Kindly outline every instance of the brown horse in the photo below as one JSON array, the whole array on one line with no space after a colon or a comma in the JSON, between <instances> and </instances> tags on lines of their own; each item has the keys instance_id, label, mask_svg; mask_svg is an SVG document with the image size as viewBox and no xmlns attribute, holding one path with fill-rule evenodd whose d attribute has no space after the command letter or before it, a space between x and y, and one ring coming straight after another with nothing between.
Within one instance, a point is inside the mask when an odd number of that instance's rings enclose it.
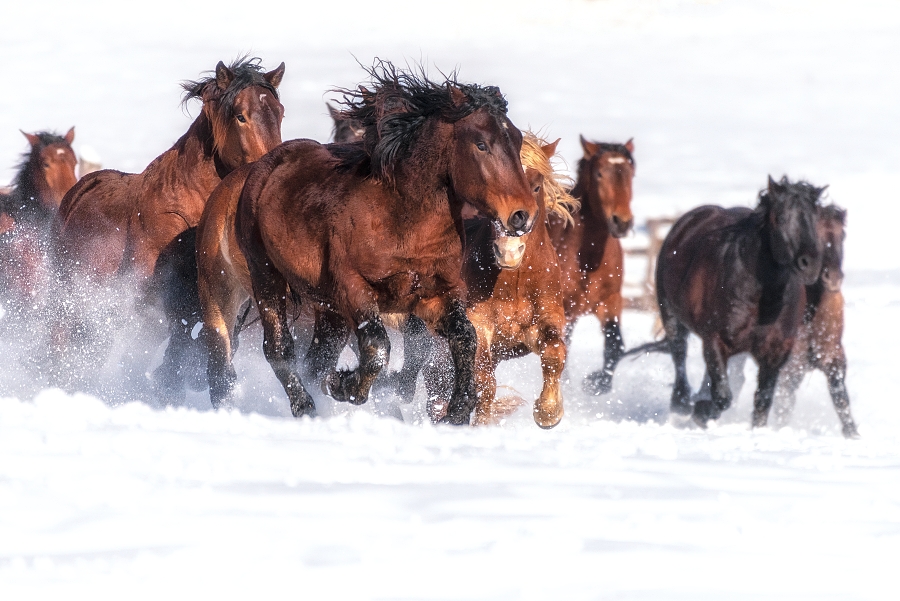
<instances>
[{"instance_id":1,"label":"brown horse","mask_svg":"<svg viewBox=\"0 0 900 601\"><path fill-rule=\"evenodd\" d=\"M550 217L550 236L558 253L562 279L562 294L568 323L566 337L568 341L577 319L584 315L595 315L600 322L605 340L603 368L584 377L583 389L590 394L604 394L611 389L613 372L624 351L620 322L622 310L623 252L619 239L627 234L633 223L631 207L632 185L635 169L633 140L620 144L590 142L581 137L584 154L578 165L576 185L571 194L581 201L581 210L574 215L574 223L570 225L564 219Z\"/></svg>"},{"instance_id":2,"label":"brown horse","mask_svg":"<svg viewBox=\"0 0 900 601\"><path fill-rule=\"evenodd\" d=\"M450 343L456 378L446 422L468 424L476 399L473 374L476 334L465 313L465 287L461 277L463 203L470 202L508 234L521 235L530 231L538 211L520 163L521 132L506 117L506 102L497 88L458 84L452 76L442 85L383 62L371 69L372 90L346 91L348 117L360 120L366 130L362 144L324 146L311 140L296 140L280 146L254 165L241 193L236 220L237 237L249 269L254 297L263 326L265 355L286 391L294 416L315 415L315 403L302 384L286 313L289 295L299 302L320 303L342 319L330 339L337 348L342 348L352 327L356 332L360 356L357 370L330 373L323 382L327 393L338 401L365 403L372 383L389 358L390 343L380 316L382 312L415 314ZM223 397L230 391L229 381L211 377L210 387Z\"/></svg>"},{"instance_id":3,"label":"brown horse","mask_svg":"<svg viewBox=\"0 0 900 601\"><path fill-rule=\"evenodd\" d=\"M795 404L795 393L807 373L815 369L822 371L827 377L830 396L841 423L844 436L851 438L859 435L850 410L850 402L845 383L846 369L846 357L842 343L844 302L841 287L843 279L842 262L845 233L846 211L834 205L820 207L818 223L819 237L823 244L823 268L819 279L805 289L806 301L804 317L790 358L781 371L782 375L775 393L774 416L777 424L786 424L789 420Z\"/></svg>"},{"instance_id":4,"label":"brown horse","mask_svg":"<svg viewBox=\"0 0 900 601\"><path fill-rule=\"evenodd\" d=\"M716 419L730 406L732 395L727 378L726 363L730 356L749 351L760 367L752 421L754 427L765 426L779 372L789 356L802 321L804 308L804 286L815 282L822 269L822 246L817 234L817 207L823 188L816 188L805 182L791 183L785 178L776 183L770 177L768 187L761 192L756 210L703 206L686 213L673 226L662 245L657 266L657 297L668 344L675 364L676 378L672 393L671 410L677 413L693 413L693 420L704 427L710 419ZM691 407L690 390L685 367L688 330L700 335L710 384L711 400L700 399Z\"/></svg>"},{"instance_id":5,"label":"brown horse","mask_svg":"<svg viewBox=\"0 0 900 601\"><path fill-rule=\"evenodd\" d=\"M171 267L160 264L184 256L185 231L197 225L208 196L228 173L259 158L281 142L280 127L284 111L276 93L284 72L284 63L271 72L263 72L259 59L240 59L229 66L219 62L212 77L184 83L185 102L195 98L202 100L202 112L172 148L156 158L141 174L126 174L108 169L87 175L64 199L60 210L58 252L61 273L67 283L65 305L71 306L79 295L85 297L81 305L90 304L95 286L106 286L123 276L134 278L145 301L157 302L160 296L196 295L190 282L175 292L166 289L189 272L192 265ZM170 350L191 344L189 333L194 323L185 316L169 316L172 323ZM162 385L178 387L181 353L176 352L163 364ZM177 306L184 310L199 303L167 299L166 308ZM81 327L78 314L69 316L76 327Z\"/></svg>"},{"instance_id":6,"label":"brown horse","mask_svg":"<svg viewBox=\"0 0 900 601\"><path fill-rule=\"evenodd\" d=\"M539 210L532 233L516 238L504 237L489 220L475 219L466 222L466 241L463 274L468 289L467 314L477 333L477 353L475 365L475 377L478 399L474 420L475 425L496 423L518 406L496 398L496 367L500 361L533 353L540 356L544 382L542 391L533 408L534 421L542 428L553 428L563 417L563 404L559 380L566 361L566 345L563 339L566 321L562 302L557 254L551 243L547 226L548 213L571 222L570 212L577 204L562 185L565 178L555 173L550 160L555 155L557 143L547 144L531 133L526 133L522 147L521 159L538 202ZM435 421L441 417L448 398L446 371L440 363L433 360L425 370L430 414Z\"/></svg>"},{"instance_id":7,"label":"brown horse","mask_svg":"<svg viewBox=\"0 0 900 601\"><path fill-rule=\"evenodd\" d=\"M11 192L0 196L0 295L4 308L23 318L43 302L50 276L49 249L49 236L54 217L65 194L76 182L76 157L71 147L75 133L73 127L63 136L47 132L29 133L22 132L30 144L30 150L23 155Z\"/></svg>"}]
</instances>

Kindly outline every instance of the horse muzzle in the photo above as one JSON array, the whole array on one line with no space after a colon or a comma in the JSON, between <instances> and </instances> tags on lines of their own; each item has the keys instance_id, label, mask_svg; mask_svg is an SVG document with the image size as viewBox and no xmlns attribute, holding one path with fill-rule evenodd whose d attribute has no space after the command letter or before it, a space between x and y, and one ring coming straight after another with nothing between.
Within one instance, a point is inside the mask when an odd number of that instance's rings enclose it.
<instances>
[{"instance_id":1,"label":"horse muzzle","mask_svg":"<svg viewBox=\"0 0 900 601\"><path fill-rule=\"evenodd\" d=\"M613 215L609 221L610 233L614 238L621 238L627 235L633 225L634 220L631 218L626 220L622 219L616 215Z\"/></svg>"},{"instance_id":2,"label":"horse muzzle","mask_svg":"<svg viewBox=\"0 0 900 601\"><path fill-rule=\"evenodd\" d=\"M825 267L822 271L821 278L825 287L828 292L840 292L843 280L843 274L841 270L835 270Z\"/></svg>"},{"instance_id":3,"label":"horse muzzle","mask_svg":"<svg viewBox=\"0 0 900 601\"><path fill-rule=\"evenodd\" d=\"M821 258L816 258L804 253L799 256L795 261L795 266L802 278L805 285L812 285L818 280L822 272L822 263Z\"/></svg>"},{"instance_id":4,"label":"horse muzzle","mask_svg":"<svg viewBox=\"0 0 900 601\"><path fill-rule=\"evenodd\" d=\"M495 237L493 243L493 249L497 265L503 269L517 269L523 261L526 245L521 236L510 236L505 235Z\"/></svg>"}]
</instances>

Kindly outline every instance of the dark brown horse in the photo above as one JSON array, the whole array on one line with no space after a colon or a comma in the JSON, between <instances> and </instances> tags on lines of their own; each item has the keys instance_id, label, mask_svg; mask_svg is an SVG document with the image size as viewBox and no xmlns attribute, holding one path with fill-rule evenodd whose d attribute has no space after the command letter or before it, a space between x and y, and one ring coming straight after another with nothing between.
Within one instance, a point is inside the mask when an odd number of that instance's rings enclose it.
<instances>
[{"instance_id":1,"label":"dark brown horse","mask_svg":"<svg viewBox=\"0 0 900 601\"><path fill-rule=\"evenodd\" d=\"M539 211L532 233L516 238L504 237L488 219L475 219L466 222L466 240L463 272L468 291L467 314L477 333L477 353L475 365L475 377L478 400L473 424L496 424L519 405L498 398L495 371L500 361L533 353L540 356L543 375L543 389L533 408L534 421L543 429L557 426L563 415L563 402L560 386L560 377L566 361L566 345L563 338L566 323L560 288L560 273L555 250L551 243L547 227L547 214L552 213L563 219L571 219L569 211L578 205L562 185L563 178L554 172L550 159L555 155L557 142L548 144L526 131L521 153L522 162L538 203ZM432 420L442 417L451 391L443 362L433 360L424 371Z\"/></svg>"},{"instance_id":2,"label":"dark brown horse","mask_svg":"<svg viewBox=\"0 0 900 601\"><path fill-rule=\"evenodd\" d=\"M31 313L45 300L51 269L48 255L51 226L63 197L76 182L76 157L71 147L75 133L73 127L63 136L47 132L23 133L30 144L30 150L24 154L10 193L0 195L0 294L0 303L19 317L26 317L25 313Z\"/></svg>"},{"instance_id":3,"label":"dark brown horse","mask_svg":"<svg viewBox=\"0 0 900 601\"><path fill-rule=\"evenodd\" d=\"M290 141L270 153L252 167L239 201L236 224L240 246L248 265L254 296L263 327L265 355L286 391L294 416L315 415L315 403L302 384L286 313L289 294L298 301L319 303L342 319L329 339L340 349L352 329L356 333L360 356L358 369L331 373L323 381L329 396L356 404L366 402L372 383L389 359L390 343L380 316L382 312L414 314L449 341L456 377L446 422L468 424L476 399L473 374L476 334L465 313L465 287L461 277L463 203L470 202L509 235L527 234L536 220L537 208L519 160L522 136L506 116L506 102L497 88L458 84L452 77L440 85L414 73L399 71L386 62L371 69L372 90L345 91L349 116L360 121L366 130L362 144L324 146L311 140ZM210 386L226 396L230 387L225 378L211 378Z\"/></svg>"},{"instance_id":4,"label":"dark brown horse","mask_svg":"<svg viewBox=\"0 0 900 601\"><path fill-rule=\"evenodd\" d=\"M328 103L328 109L333 121L332 140L335 143L350 143L362 140L365 131L361 123L357 120L350 118L340 110Z\"/></svg>"},{"instance_id":5,"label":"dark brown horse","mask_svg":"<svg viewBox=\"0 0 900 601\"><path fill-rule=\"evenodd\" d=\"M805 289L806 302L803 323L798 332L795 344L790 358L781 371L781 377L775 394L774 413L776 423L785 424L789 421L795 402L795 393L807 373L817 369L825 374L833 404L842 425L842 431L845 437L858 437L857 428L850 411L850 402L845 382L847 361L842 342L844 321L843 312L844 301L841 289L843 279L842 264L845 233L846 211L834 205L820 207L818 223L819 237L823 245L823 267L819 279Z\"/></svg>"},{"instance_id":6,"label":"dark brown horse","mask_svg":"<svg viewBox=\"0 0 900 601\"><path fill-rule=\"evenodd\" d=\"M758 384L754 400L753 427L765 426L779 372L789 356L803 318L805 285L812 284L819 276L822 265L822 249L817 233L817 210L822 188L816 188L805 182L791 183L785 177L778 183L769 178L768 188L761 192L756 209L703 206L686 213L676 222L663 243L657 265L657 297L668 344L675 365L676 377L671 400L671 410L676 413L693 413L693 419L702 426L717 418L730 406L732 395L727 378L726 363L730 356L749 351L759 365ZM692 408L685 364L688 331L692 331L702 338L704 358L710 379L711 400L699 399Z\"/></svg>"},{"instance_id":7,"label":"dark brown horse","mask_svg":"<svg viewBox=\"0 0 900 601\"><path fill-rule=\"evenodd\" d=\"M622 310L622 286L624 267L623 251L619 239L627 234L633 223L631 207L632 185L635 169L633 140L619 144L589 142L581 137L584 155L578 165L576 185L571 194L581 202L581 210L574 215L574 223L570 225L563 219L550 217L550 236L558 253L562 279L562 292L568 326L566 337L568 341L577 319L584 315L595 315L600 322L605 340L603 368L584 377L583 389L590 394L604 394L611 389L614 370L624 351L620 325Z\"/></svg>"},{"instance_id":8,"label":"dark brown horse","mask_svg":"<svg viewBox=\"0 0 900 601\"><path fill-rule=\"evenodd\" d=\"M159 297L193 294L196 287L186 283L179 291L165 290L191 270L191 265L161 265L169 260L175 262L193 248L184 233L198 223L208 196L228 172L256 160L281 142L280 127L284 111L276 93L284 72L284 63L271 72L263 72L258 59L242 59L228 66L220 61L213 76L183 84L186 102L197 97L203 102L201 113L173 147L158 157L141 174L126 174L108 169L90 174L65 196L60 211L58 253L61 272L67 283L65 305L77 304L79 296L85 297L81 304L90 303L95 286L106 286L124 275L137 280L140 295L153 302ZM185 316L168 316L174 324L170 350L177 351L164 362L162 379L177 388L182 346L190 344L191 321ZM199 312L199 304L168 297L165 307ZM66 317L77 327L81 327L77 313Z\"/></svg>"}]
</instances>

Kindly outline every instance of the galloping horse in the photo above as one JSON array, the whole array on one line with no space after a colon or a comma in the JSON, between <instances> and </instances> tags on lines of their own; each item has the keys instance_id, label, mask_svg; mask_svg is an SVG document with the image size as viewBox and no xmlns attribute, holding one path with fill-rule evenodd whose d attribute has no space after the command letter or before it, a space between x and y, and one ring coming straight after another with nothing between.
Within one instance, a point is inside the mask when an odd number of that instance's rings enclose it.
<instances>
[{"instance_id":1,"label":"galloping horse","mask_svg":"<svg viewBox=\"0 0 900 601\"><path fill-rule=\"evenodd\" d=\"M781 371L782 375L775 393L774 415L777 422L784 425L789 419L795 405L795 394L806 373L815 369L822 371L827 377L830 396L841 423L844 436L853 438L859 434L850 410L850 402L845 383L846 371L846 357L842 343L844 302L841 287L843 279L842 264L845 233L846 211L834 205L820 207L818 222L819 237L823 245L823 266L821 274L815 283L805 287L806 300L804 317L790 358Z\"/></svg>"},{"instance_id":2,"label":"galloping horse","mask_svg":"<svg viewBox=\"0 0 900 601\"><path fill-rule=\"evenodd\" d=\"M75 134L73 126L63 137L49 132L23 133L30 145L29 151L24 154L10 194L0 195L0 300L6 309L21 318L44 300L50 274L49 253L49 236L54 218L65 194L77 181L75 171L76 157L71 147Z\"/></svg>"},{"instance_id":3,"label":"galloping horse","mask_svg":"<svg viewBox=\"0 0 900 601\"><path fill-rule=\"evenodd\" d=\"M632 182L635 172L633 140L619 144L589 142L581 137L584 154L578 165L576 184L571 194L581 201L581 210L574 215L574 224L553 215L550 220L550 235L559 257L559 264L562 275L562 292L567 321L566 340L570 339L576 321L581 315L594 314L600 322L605 340L603 368L584 377L583 389L592 395L604 394L611 389L614 370L624 350L620 326L622 309L623 251L619 239L627 234L634 222L630 206L632 198Z\"/></svg>"},{"instance_id":4,"label":"galloping horse","mask_svg":"<svg viewBox=\"0 0 900 601\"><path fill-rule=\"evenodd\" d=\"M514 408L496 399L496 367L500 361L533 353L540 356L544 382L542 391L533 408L534 421L542 428L551 428L558 424L564 413L559 380L566 360L566 345L563 339L566 321L562 301L556 251L551 243L547 227L548 213L571 222L570 210L579 204L568 193L563 185L565 178L555 173L550 160L555 155L557 143L548 144L526 131L521 153L521 159L538 202L539 211L531 233L518 238L503 236L488 219L475 219L466 222L466 242L463 266L464 279L468 288L467 315L475 327L478 347L475 366L475 376L478 399L474 421L475 425L496 423ZM448 390L435 390L446 383L445 370L433 360L425 371L431 419L439 418L445 408Z\"/></svg>"},{"instance_id":5,"label":"galloping horse","mask_svg":"<svg viewBox=\"0 0 900 601\"><path fill-rule=\"evenodd\" d=\"M716 419L730 406L732 395L727 378L726 363L730 356L749 351L760 366L752 422L754 427L765 426L780 370L788 358L803 319L804 305L804 286L816 282L822 267L822 246L817 234L817 207L823 189L804 182L790 183L786 177L778 183L769 178L768 187L760 193L756 209L703 206L684 214L675 224L663 242L657 265L657 297L668 344L675 365L676 377L671 399L671 411L678 413L693 413L693 420L704 427L710 419ZM711 400L701 399L691 409L690 390L685 367L688 330L702 337L705 362L710 379Z\"/></svg>"},{"instance_id":6,"label":"galloping horse","mask_svg":"<svg viewBox=\"0 0 900 601\"><path fill-rule=\"evenodd\" d=\"M180 265L170 269L160 263L161 256L168 260L182 256L186 231L197 224L209 194L229 172L260 157L281 142L280 127L284 112L276 91L284 74L284 63L271 72L263 72L258 59L242 58L228 66L219 62L212 77L184 83L184 102L197 98L203 102L201 113L173 147L158 157L141 174L126 174L111 170L98 171L87 176L65 196L60 211L58 254L61 272L68 283L67 295L85 294L82 304L90 303L90 294L95 287L108 285L120 276L129 275L137 279L140 293L154 301L167 294L163 282L179 278L167 275L167 271L179 271ZM172 323L170 350L190 344L191 322L180 316L169 316ZM182 354L176 352L163 364L161 377L164 387L177 388L181 376L178 362ZM198 303L170 300L166 306L191 306ZM190 295L192 286L186 284L180 291Z\"/></svg>"},{"instance_id":7,"label":"galloping horse","mask_svg":"<svg viewBox=\"0 0 900 601\"><path fill-rule=\"evenodd\" d=\"M361 354L357 370L331 372L323 381L327 393L338 401L365 403L372 383L389 359L390 343L380 316L382 312L415 314L449 342L457 378L445 422L467 424L476 401L473 371L477 336L465 313L465 286L461 279L463 203L470 202L510 236L528 233L536 220L537 208L520 163L521 132L506 117L506 102L497 88L460 84L452 76L442 85L383 62L371 69L372 90L345 91L348 117L360 120L365 130L363 144L323 145L310 140L291 141L277 148L252 167L239 200L236 225L240 247L247 261L254 296L263 326L265 355L287 393L294 416L315 415L316 406L301 381L285 309L290 295L298 302L320 303L341 319L329 341L341 349L353 327ZM209 384L226 396L231 385L225 372Z\"/></svg>"}]
</instances>

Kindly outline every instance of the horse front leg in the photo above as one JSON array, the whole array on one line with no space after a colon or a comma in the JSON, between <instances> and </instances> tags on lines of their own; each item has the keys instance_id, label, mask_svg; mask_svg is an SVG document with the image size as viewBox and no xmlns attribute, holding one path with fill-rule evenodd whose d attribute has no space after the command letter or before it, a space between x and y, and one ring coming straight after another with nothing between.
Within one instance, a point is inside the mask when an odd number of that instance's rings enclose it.
<instances>
[{"instance_id":1,"label":"horse front leg","mask_svg":"<svg viewBox=\"0 0 900 601\"><path fill-rule=\"evenodd\" d=\"M477 335L474 327L467 316L464 303L461 299L449 296L442 298L436 298L420 301L416 308L416 314L433 327L434 331L447 340L454 369L454 379L453 390L445 416L439 421L455 425L468 425L477 401L477 395L475 383L475 363L477 347Z\"/></svg>"},{"instance_id":2,"label":"horse front leg","mask_svg":"<svg viewBox=\"0 0 900 601\"><path fill-rule=\"evenodd\" d=\"M851 414L849 395L845 384L846 370L846 359L842 345L838 350L835 357L825 364L822 368L828 380L828 386L834 407L841 422L843 435L848 438L855 438L859 436L856 425Z\"/></svg>"},{"instance_id":3,"label":"horse front leg","mask_svg":"<svg viewBox=\"0 0 900 601\"><path fill-rule=\"evenodd\" d=\"M693 408L690 401L691 392L686 369L688 328L673 315L665 303L660 302L660 313L673 362L675 371L675 378L670 403L670 412L681 415L691 415Z\"/></svg>"},{"instance_id":4,"label":"horse front leg","mask_svg":"<svg viewBox=\"0 0 900 601\"><path fill-rule=\"evenodd\" d=\"M339 313L319 308L316 312L313 336L304 359L304 375L309 382L322 382L324 378L336 370L340 355L347 342L350 332L346 321Z\"/></svg>"},{"instance_id":5,"label":"horse front leg","mask_svg":"<svg viewBox=\"0 0 900 601\"><path fill-rule=\"evenodd\" d=\"M611 391L614 372L618 363L625 351L624 343L620 327L621 307L622 303L620 295L616 295L598 309L597 316L602 325L604 341L604 360L602 369L587 375L583 383L583 390L589 394L598 395L606 394Z\"/></svg>"},{"instance_id":6,"label":"horse front leg","mask_svg":"<svg viewBox=\"0 0 900 601\"><path fill-rule=\"evenodd\" d=\"M560 334L560 324L545 324L538 327L534 341L534 352L540 356L543 379L543 387L539 397L534 404L533 413L534 420L539 427L546 429L554 428L562 419L564 412L560 382L560 378L565 366L567 354L567 347Z\"/></svg>"},{"instance_id":7,"label":"horse front leg","mask_svg":"<svg viewBox=\"0 0 900 601\"><path fill-rule=\"evenodd\" d=\"M379 315L374 313L357 320L356 330L359 352L359 364L356 369L347 371L334 371L325 378L324 384L326 393L336 400L358 405L364 404L367 400L371 388L382 369L388 364L390 353L390 339Z\"/></svg>"},{"instance_id":8,"label":"horse front leg","mask_svg":"<svg viewBox=\"0 0 900 601\"><path fill-rule=\"evenodd\" d=\"M777 382L783 361L776 363L764 359L756 358L759 365L758 383L754 398L754 407L752 417L752 428L763 427L767 425L769 411L771 407Z\"/></svg>"},{"instance_id":9,"label":"horse front leg","mask_svg":"<svg viewBox=\"0 0 900 601\"><path fill-rule=\"evenodd\" d=\"M722 347L718 339L714 337L703 341L703 353L709 378L710 400L702 399L696 402L693 409L693 420L702 427L706 427L708 420L717 420L730 405L732 401L732 394L728 379L727 366L727 359L724 354Z\"/></svg>"}]
</instances>

